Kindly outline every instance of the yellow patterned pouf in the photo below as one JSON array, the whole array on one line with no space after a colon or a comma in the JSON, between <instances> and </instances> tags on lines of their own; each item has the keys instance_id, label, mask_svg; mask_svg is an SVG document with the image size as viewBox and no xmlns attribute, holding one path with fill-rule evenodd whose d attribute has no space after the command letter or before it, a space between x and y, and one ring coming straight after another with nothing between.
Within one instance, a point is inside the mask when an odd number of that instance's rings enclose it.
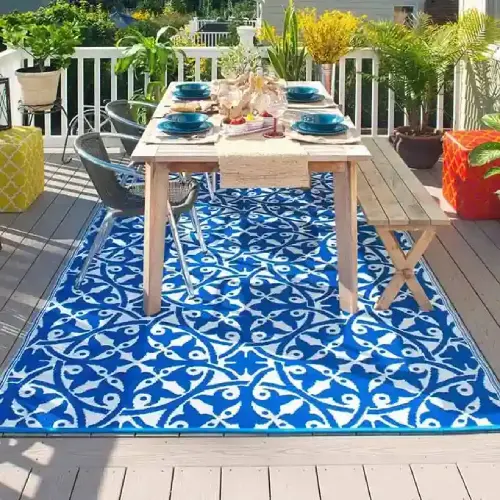
<instances>
[{"instance_id":1,"label":"yellow patterned pouf","mask_svg":"<svg viewBox=\"0 0 500 500\"><path fill-rule=\"evenodd\" d=\"M26 210L43 191L44 187L44 160L43 139L41 130L34 127L15 127L5 131L0 131L0 212L18 212Z\"/></svg>"}]
</instances>

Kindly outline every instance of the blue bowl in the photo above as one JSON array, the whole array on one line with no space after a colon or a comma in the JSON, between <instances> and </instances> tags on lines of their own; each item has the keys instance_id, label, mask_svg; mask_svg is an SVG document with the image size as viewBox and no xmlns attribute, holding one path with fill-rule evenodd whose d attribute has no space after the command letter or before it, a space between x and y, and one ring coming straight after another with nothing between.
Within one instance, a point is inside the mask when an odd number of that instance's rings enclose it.
<instances>
[{"instance_id":1,"label":"blue bowl","mask_svg":"<svg viewBox=\"0 0 500 500\"><path fill-rule=\"evenodd\" d=\"M206 97L210 95L210 87L205 83L186 83L182 84L176 85L175 92L182 96L195 98L198 97Z\"/></svg>"},{"instance_id":2,"label":"blue bowl","mask_svg":"<svg viewBox=\"0 0 500 500\"><path fill-rule=\"evenodd\" d=\"M208 120L208 116L206 114L198 113L177 113L173 114L170 114L165 117L165 120L172 126L180 130L185 130L187 131L200 129L199 128Z\"/></svg>"},{"instance_id":3,"label":"blue bowl","mask_svg":"<svg viewBox=\"0 0 500 500\"><path fill-rule=\"evenodd\" d=\"M301 121L305 123L312 124L319 127L323 126L327 126L331 127L344 121L343 116L337 114L329 113L311 113L303 113L301 117Z\"/></svg>"},{"instance_id":4,"label":"blue bowl","mask_svg":"<svg viewBox=\"0 0 500 500\"><path fill-rule=\"evenodd\" d=\"M208 132L213 126L211 122L205 122L201 123L199 127L195 129L181 129L177 127L175 123L164 120L158 123L157 128L160 131L166 133L170 135L174 135L187 136L200 133Z\"/></svg>"},{"instance_id":5,"label":"blue bowl","mask_svg":"<svg viewBox=\"0 0 500 500\"><path fill-rule=\"evenodd\" d=\"M299 99L308 99L312 98L318 94L318 90L314 87L304 86L297 86L295 87L291 87L287 89L288 96Z\"/></svg>"}]
</instances>

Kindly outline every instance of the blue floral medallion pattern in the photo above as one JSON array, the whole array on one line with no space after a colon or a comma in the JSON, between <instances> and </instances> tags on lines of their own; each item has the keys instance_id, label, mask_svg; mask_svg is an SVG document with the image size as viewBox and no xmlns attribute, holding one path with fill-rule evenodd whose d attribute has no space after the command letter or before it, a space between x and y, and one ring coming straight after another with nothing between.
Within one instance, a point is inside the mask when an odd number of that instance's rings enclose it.
<instances>
[{"instance_id":1,"label":"blue floral medallion pattern","mask_svg":"<svg viewBox=\"0 0 500 500\"><path fill-rule=\"evenodd\" d=\"M117 223L101 254L95 259L79 291L73 286L103 215L98 213L81 245L0 385L0 431L9 432L276 432L451 431L495 429L500 423L499 385L424 265L418 265L418 277L435 306L433 312L421 312L405 288L389 311L375 311L374 304L394 272L376 232L359 217L359 252L358 256L360 312L352 316L339 311L332 185L331 175L317 175L310 190L220 190L212 203L204 189L197 206L209 252L202 253L189 221L181 219L181 233L197 295L193 300L187 297L168 228L161 314L145 318L142 308L143 218L131 218Z\"/></svg>"}]
</instances>

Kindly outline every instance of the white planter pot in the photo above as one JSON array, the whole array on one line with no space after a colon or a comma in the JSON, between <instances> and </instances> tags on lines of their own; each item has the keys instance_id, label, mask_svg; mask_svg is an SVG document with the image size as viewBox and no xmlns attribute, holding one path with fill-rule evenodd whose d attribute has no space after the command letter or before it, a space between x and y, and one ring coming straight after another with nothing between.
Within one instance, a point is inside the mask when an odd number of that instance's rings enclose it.
<instances>
[{"instance_id":1,"label":"white planter pot","mask_svg":"<svg viewBox=\"0 0 500 500\"><path fill-rule=\"evenodd\" d=\"M17 70L16 75L21 88L21 98L24 105L50 108L57 99L57 94L60 78L61 70L38 72L28 72Z\"/></svg>"}]
</instances>

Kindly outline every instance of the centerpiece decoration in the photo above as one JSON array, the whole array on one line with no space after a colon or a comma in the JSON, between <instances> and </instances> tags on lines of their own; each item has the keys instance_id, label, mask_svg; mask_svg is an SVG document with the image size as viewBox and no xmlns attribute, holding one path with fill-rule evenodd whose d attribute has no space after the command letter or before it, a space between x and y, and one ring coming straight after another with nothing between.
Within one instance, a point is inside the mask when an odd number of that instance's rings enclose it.
<instances>
[{"instance_id":1,"label":"centerpiece decoration","mask_svg":"<svg viewBox=\"0 0 500 500\"><path fill-rule=\"evenodd\" d=\"M249 71L235 78L215 81L212 87L212 99L218 103L219 112L223 119L222 123L224 128L229 135L236 135L253 132L273 124L273 114L269 112L276 97L283 94L283 82L273 77L263 75L263 71L259 69L255 72Z\"/></svg>"},{"instance_id":2,"label":"centerpiece decoration","mask_svg":"<svg viewBox=\"0 0 500 500\"><path fill-rule=\"evenodd\" d=\"M351 13L335 10L325 11L318 18L316 8L306 8L298 11L298 20L305 47L315 63L321 65L323 83L329 94L332 89L332 65L338 63L341 57L345 56L354 45L354 40L363 19L355 16Z\"/></svg>"}]
</instances>

